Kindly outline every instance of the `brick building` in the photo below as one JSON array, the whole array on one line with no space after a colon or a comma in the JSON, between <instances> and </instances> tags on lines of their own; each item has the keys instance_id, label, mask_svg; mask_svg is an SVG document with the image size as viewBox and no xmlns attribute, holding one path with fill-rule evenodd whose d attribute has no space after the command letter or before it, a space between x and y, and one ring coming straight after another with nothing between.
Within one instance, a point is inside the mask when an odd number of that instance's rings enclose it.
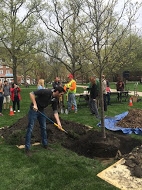
<instances>
[{"instance_id":1,"label":"brick building","mask_svg":"<svg viewBox=\"0 0 142 190\"><path fill-rule=\"evenodd\" d=\"M13 77L13 72L11 68L5 65L0 64L0 79L3 83L5 79L6 80L10 83L11 81L12 83ZM24 83L23 78L23 76L17 76L17 83L19 84L23 84ZM30 77L31 76L27 76L26 82L29 84L33 84L33 82Z\"/></svg>"},{"instance_id":2,"label":"brick building","mask_svg":"<svg viewBox=\"0 0 142 190\"><path fill-rule=\"evenodd\" d=\"M0 65L0 79L3 83L4 80L8 80L6 81L11 82L13 79L13 73L11 68L7 66L3 65Z\"/></svg>"}]
</instances>

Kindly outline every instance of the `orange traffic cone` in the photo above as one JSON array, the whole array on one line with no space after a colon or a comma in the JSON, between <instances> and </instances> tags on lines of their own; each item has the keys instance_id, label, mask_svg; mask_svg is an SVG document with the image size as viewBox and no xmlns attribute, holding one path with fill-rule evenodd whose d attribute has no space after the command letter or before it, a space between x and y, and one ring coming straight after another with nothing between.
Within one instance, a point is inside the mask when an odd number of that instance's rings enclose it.
<instances>
[{"instance_id":1,"label":"orange traffic cone","mask_svg":"<svg viewBox=\"0 0 142 190\"><path fill-rule=\"evenodd\" d=\"M10 111L9 115L12 116L14 115L13 109L11 105L10 107Z\"/></svg>"},{"instance_id":2,"label":"orange traffic cone","mask_svg":"<svg viewBox=\"0 0 142 190\"><path fill-rule=\"evenodd\" d=\"M129 106L133 106L132 98L130 96L129 102Z\"/></svg>"},{"instance_id":3,"label":"orange traffic cone","mask_svg":"<svg viewBox=\"0 0 142 190\"><path fill-rule=\"evenodd\" d=\"M74 110L74 105L72 105L72 110Z\"/></svg>"}]
</instances>

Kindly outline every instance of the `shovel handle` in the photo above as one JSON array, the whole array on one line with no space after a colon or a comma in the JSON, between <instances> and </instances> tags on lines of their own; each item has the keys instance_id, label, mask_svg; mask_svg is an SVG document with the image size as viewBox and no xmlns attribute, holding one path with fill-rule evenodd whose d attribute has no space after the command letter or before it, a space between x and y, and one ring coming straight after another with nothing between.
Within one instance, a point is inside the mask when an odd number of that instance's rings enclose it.
<instances>
[{"instance_id":1,"label":"shovel handle","mask_svg":"<svg viewBox=\"0 0 142 190\"><path fill-rule=\"evenodd\" d=\"M37 111L47 119L57 127L62 131L66 133L68 132L66 131L61 127L58 127L60 126L56 123L54 123L54 121L49 118L44 114L38 110Z\"/></svg>"},{"instance_id":2,"label":"shovel handle","mask_svg":"<svg viewBox=\"0 0 142 190\"><path fill-rule=\"evenodd\" d=\"M53 124L57 127L62 131L66 133L68 132L66 131L61 127L58 127L60 126L56 123Z\"/></svg>"}]
</instances>

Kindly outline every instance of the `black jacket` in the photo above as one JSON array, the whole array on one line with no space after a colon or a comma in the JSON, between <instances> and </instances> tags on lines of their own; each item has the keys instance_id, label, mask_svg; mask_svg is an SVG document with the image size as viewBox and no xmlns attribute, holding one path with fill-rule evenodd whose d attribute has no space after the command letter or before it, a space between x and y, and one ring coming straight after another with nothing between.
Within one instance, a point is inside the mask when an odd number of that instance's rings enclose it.
<instances>
[{"instance_id":1,"label":"black jacket","mask_svg":"<svg viewBox=\"0 0 142 190\"><path fill-rule=\"evenodd\" d=\"M96 99L96 98L98 95L98 88L96 84L93 84L90 89L90 98L95 99Z\"/></svg>"}]
</instances>

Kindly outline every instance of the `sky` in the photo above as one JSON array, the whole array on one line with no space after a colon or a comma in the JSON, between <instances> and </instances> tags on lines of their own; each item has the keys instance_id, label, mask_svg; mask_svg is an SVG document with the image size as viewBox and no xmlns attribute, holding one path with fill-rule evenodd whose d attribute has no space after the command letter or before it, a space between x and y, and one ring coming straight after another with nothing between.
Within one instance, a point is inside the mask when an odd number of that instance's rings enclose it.
<instances>
[{"instance_id":1,"label":"sky","mask_svg":"<svg viewBox=\"0 0 142 190\"><path fill-rule=\"evenodd\" d=\"M137 20L136 21L135 23L136 27L137 27L142 30L142 18L141 20L142 16L142 6L141 7L138 11L136 15ZM140 4L141 3L142 4L142 0L131 0L132 3L134 3L138 2ZM122 4L127 1L125 0L121 0L120 3L121 4L122 2Z\"/></svg>"},{"instance_id":2,"label":"sky","mask_svg":"<svg viewBox=\"0 0 142 190\"><path fill-rule=\"evenodd\" d=\"M136 23L135 21L136 28L139 28L142 32L142 5L138 12L136 16L137 18ZM117 8L119 9L123 4L123 3L127 1L128 0L118 0L119 3L118 4ZM136 3L137 2L142 4L142 0L129 0L133 3ZM24 8L21 14L21 11L19 14L20 16L24 14L25 13ZM111 3L111 0L103 0L107 2L110 1Z\"/></svg>"}]
</instances>

